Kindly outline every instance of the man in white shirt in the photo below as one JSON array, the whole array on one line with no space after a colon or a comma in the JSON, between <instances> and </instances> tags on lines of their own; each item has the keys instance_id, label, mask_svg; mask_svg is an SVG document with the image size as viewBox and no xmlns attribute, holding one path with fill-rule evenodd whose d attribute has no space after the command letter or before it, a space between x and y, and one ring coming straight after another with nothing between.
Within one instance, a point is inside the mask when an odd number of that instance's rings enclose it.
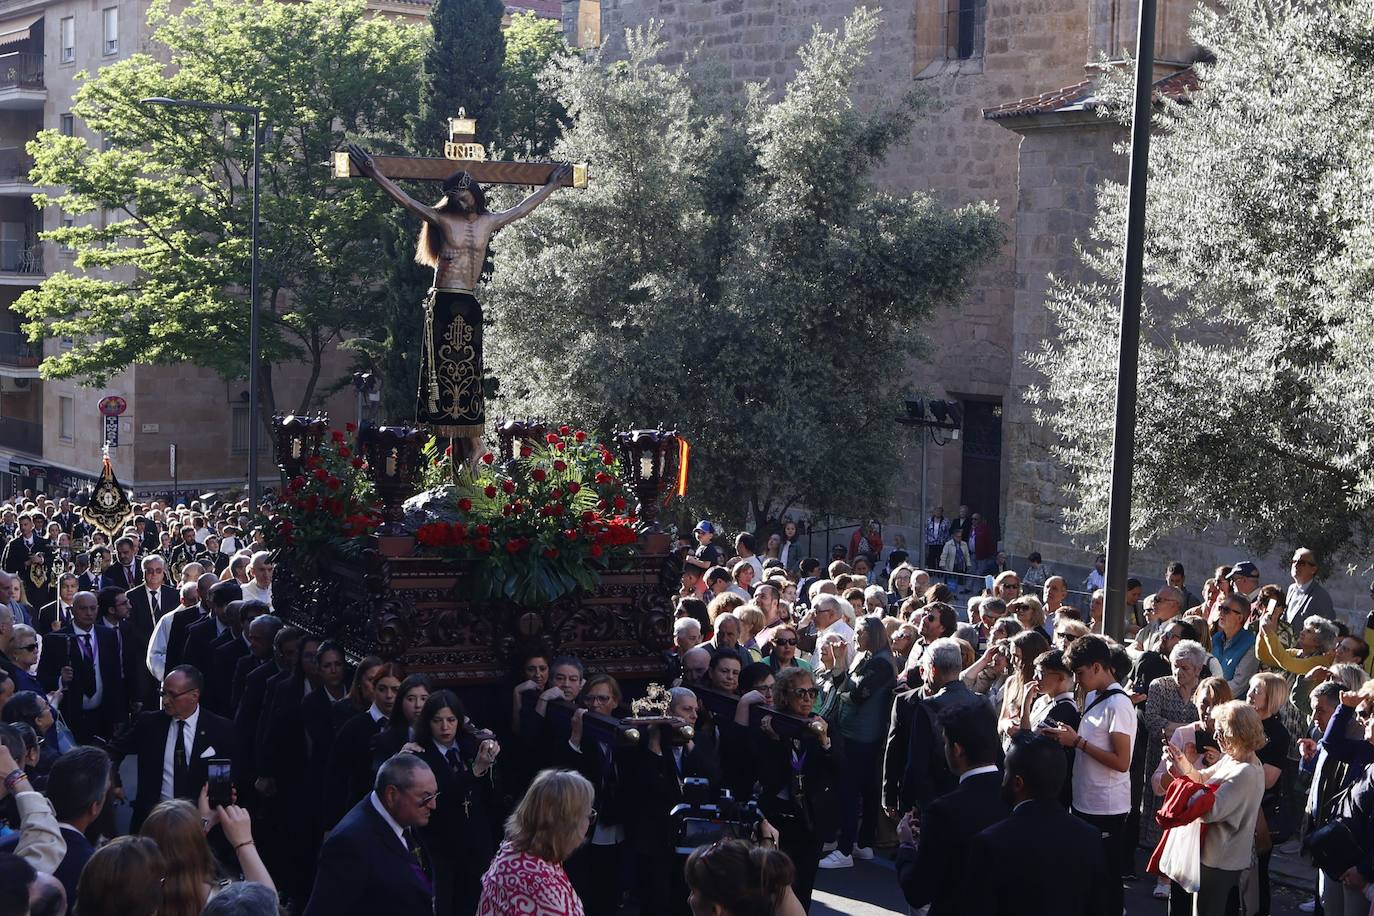
<instances>
[{"instance_id":1,"label":"man in white shirt","mask_svg":"<svg viewBox=\"0 0 1374 916\"><path fill-rule=\"evenodd\" d=\"M173 627L177 620L177 615L182 611L201 607L198 586L192 582L181 586L181 595L182 605L176 612L164 613L158 620L148 645L146 656L146 665L150 673L159 681L163 679L166 668L167 651ZM189 625L184 619L183 626Z\"/></svg>"},{"instance_id":2,"label":"man in white shirt","mask_svg":"<svg viewBox=\"0 0 1374 916\"><path fill-rule=\"evenodd\" d=\"M272 607L272 584L274 569L274 565L271 561L271 554L267 551L260 551L252 555L249 567L249 581L242 586L243 600L256 600L261 601Z\"/></svg>"},{"instance_id":3,"label":"man in white shirt","mask_svg":"<svg viewBox=\"0 0 1374 916\"><path fill-rule=\"evenodd\" d=\"M1105 912L1113 914L1122 910L1121 878L1130 867L1135 838L1125 836L1125 825L1131 806L1130 765L1138 717L1129 695L1114 678L1110 646L1102 636L1088 635L1076 639L1065 652L1065 663L1074 673L1078 686L1087 693L1078 730L1066 724L1041 730L1064 746L1076 748L1072 777L1073 813L1099 830L1107 850L1108 866L1114 878L1112 903Z\"/></svg>"},{"instance_id":4,"label":"man in white shirt","mask_svg":"<svg viewBox=\"0 0 1374 916\"><path fill-rule=\"evenodd\" d=\"M846 622L843 610L844 605L841 599L831 594L820 594L812 601L818 646L824 636L830 633L836 633L843 638L847 647L847 657L852 659L855 655L857 638L855 631Z\"/></svg>"}]
</instances>

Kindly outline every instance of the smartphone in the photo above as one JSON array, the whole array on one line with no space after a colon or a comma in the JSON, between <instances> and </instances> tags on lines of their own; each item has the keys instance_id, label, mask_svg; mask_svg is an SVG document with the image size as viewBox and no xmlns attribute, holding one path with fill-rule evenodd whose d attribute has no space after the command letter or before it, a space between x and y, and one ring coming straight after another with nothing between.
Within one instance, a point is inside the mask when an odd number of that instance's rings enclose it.
<instances>
[{"instance_id":1,"label":"smartphone","mask_svg":"<svg viewBox=\"0 0 1374 916\"><path fill-rule=\"evenodd\" d=\"M1200 753L1209 748L1219 748L1214 738L1211 733L1201 728L1195 729L1195 748Z\"/></svg>"},{"instance_id":2,"label":"smartphone","mask_svg":"<svg viewBox=\"0 0 1374 916\"><path fill-rule=\"evenodd\" d=\"M1048 717L1043 720L1041 727L1044 728L1059 728L1062 724L1052 717Z\"/></svg>"},{"instance_id":3,"label":"smartphone","mask_svg":"<svg viewBox=\"0 0 1374 916\"><path fill-rule=\"evenodd\" d=\"M213 758L208 762L207 773L208 802L212 809L221 806L227 806L233 804L233 790L231 774L231 761L227 758Z\"/></svg>"}]
</instances>

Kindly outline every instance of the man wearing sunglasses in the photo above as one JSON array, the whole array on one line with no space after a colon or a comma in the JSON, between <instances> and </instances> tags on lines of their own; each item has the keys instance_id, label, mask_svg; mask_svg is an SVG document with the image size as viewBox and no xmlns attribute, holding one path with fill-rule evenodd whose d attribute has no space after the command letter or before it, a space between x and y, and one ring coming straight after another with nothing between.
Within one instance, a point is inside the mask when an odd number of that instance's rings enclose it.
<instances>
[{"instance_id":1,"label":"man wearing sunglasses","mask_svg":"<svg viewBox=\"0 0 1374 916\"><path fill-rule=\"evenodd\" d=\"M1319 567L1315 553L1307 548L1300 548L1294 553L1290 566L1290 574L1294 581L1288 588L1286 595L1287 609L1285 618L1294 632L1298 631L1308 617L1317 616L1332 620L1336 618L1330 593L1315 580Z\"/></svg>"},{"instance_id":2,"label":"man wearing sunglasses","mask_svg":"<svg viewBox=\"0 0 1374 916\"><path fill-rule=\"evenodd\" d=\"M388 759L377 772L373 792L358 802L330 833L320 852L318 873L304 916L334 916L341 913L362 913L383 916L433 912L433 867L418 829L428 825L439 794L435 776L427 763L417 755L402 752Z\"/></svg>"},{"instance_id":3,"label":"man wearing sunglasses","mask_svg":"<svg viewBox=\"0 0 1374 916\"><path fill-rule=\"evenodd\" d=\"M1218 628L1211 641L1212 654L1222 667L1222 677L1227 680L1235 696L1245 696L1248 690L1249 680L1258 670L1258 659L1256 653L1257 636L1244 627L1250 616L1250 600L1243 595L1233 594L1227 598L1221 609L1217 622Z\"/></svg>"}]
</instances>

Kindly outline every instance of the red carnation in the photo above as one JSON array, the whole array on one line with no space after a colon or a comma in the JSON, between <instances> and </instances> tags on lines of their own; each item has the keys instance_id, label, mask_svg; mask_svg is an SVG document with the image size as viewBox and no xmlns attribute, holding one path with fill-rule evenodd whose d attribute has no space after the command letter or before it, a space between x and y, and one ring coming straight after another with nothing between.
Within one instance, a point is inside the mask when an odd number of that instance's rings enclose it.
<instances>
[{"instance_id":1,"label":"red carnation","mask_svg":"<svg viewBox=\"0 0 1374 916\"><path fill-rule=\"evenodd\" d=\"M356 432L358 428L357 424L352 422L346 422L345 428L347 432Z\"/></svg>"},{"instance_id":2,"label":"red carnation","mask_svg":"<svg viewBox=\"0 0 1374 916\"><path fill-rule=\"evenodd\" d=\"M345 446L340 446L337 451L338 456L342 458L346 458L350 457L351 453L350 449Z\"/></svg>"},{"instance_id":3,"label":"red carnation","mask_svg":"<svg viewBox=\"0 0 1374 916\"><path fill-rule=\"evenodd\" d=\"M484 464L491 465L494 460L494 455L489 452L484 454L481 458L481 460Z\"/></svg>"},{"instance_id":4,"label":"red carnation","mask_svg":"<svg viewBox=\"0 0 1374 916\"><path fill-rule=\"evenodd\" d=\"M584 431L578 430L574 435L575 440L579 443L581 443L585 441L587 437Z\"/></svg>"},{"instance_id":5,"label":"red carnation","mask_svg":"<svg viewBox=\"0 0 1374 916\"><path fill-rule=\"evenodd\" d=\"M484 488L484 493L487 498L495 498L497 494L497 488L493 485L489 485Z\"/></svg>"},{"instance_id":6,"label":"red carnation","mask_svg":"<svg viewBox=\"0 0 1374 916\"><path fill-rule=\"evenodd\" d=\"M566 471L568 466L566 462L561 459L555 459L553 466L555 471L561 472Z\"/></svg>"},{"instance_id":7,"label":"red carnation","mask_svg":"<svg viewBox=\"0 0 1374 916\"><path fill-rule=\"evenodd\" d=\"M364 462L362 458L356 456L352 458L351 465L356 469L360 469L364 467Z\"/></svg>"},{"instance_id":8,"label":"red carnation","mask_svg":"<svg viewBox=\"0 0 1374 916\"><path fill-rule=\"evenodd\" d=\"M464 513L468 513L472 510L473 504L471 500L467 498L463 498L458 501L457 506L460 511Z\"/></svg>"},{"instance_id":9,"label":"red carnation","mask_svg":"<svg viewBox=\"0 0 1374 916\"><path fill-rule=\"evenodd\" d=\"M516 487L513 481L509 480L502 481L502 489L506 494L510 494L514 492Z\"/></svg>"},{"instance_id":10,"label":"red carnation","mask_svg":"<svg viewBox=\"0 0 1374 916\"><path fill-rule=\"evenodd\" d=\"M567 488L568 492L575 495L580 491L581 485L575 481L567 483Z\"/></svg>"},{"instance_id":11,"label":"red carnation","mask_svg":"<svg viewBox=\"0 0 1374 916\"><path fill-rule=\"evenodd\" d=\"M541 468L535 468L531 473L531 477L538 482L544 482L547 477L547 473Z\"/></svg>"}]
</instances>

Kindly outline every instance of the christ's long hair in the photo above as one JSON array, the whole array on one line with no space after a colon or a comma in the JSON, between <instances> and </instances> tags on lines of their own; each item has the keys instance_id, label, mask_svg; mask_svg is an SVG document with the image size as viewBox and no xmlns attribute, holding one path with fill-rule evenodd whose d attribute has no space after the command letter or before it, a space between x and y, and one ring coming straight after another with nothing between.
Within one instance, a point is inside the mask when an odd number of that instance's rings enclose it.
<instances>
[{"instance_id":1,"label":"christ's long hair","mask_svg":"<svg viewBox=\"0 0 1374 916\"><path fill-rule=\"evenodd\" d=\"M445 180L442 187L444 196L432 206L437 212L460 211L459 206L450 199L449 193L462 189L468 190L472 194L474 201L473 211L479 215L488 212L484 193L479 183L464 171L459 171ZM428 222L423 221L418 239L415 260L420 265L436 269L442 249L442 237Z\"/></svg>"}]
</instances>

